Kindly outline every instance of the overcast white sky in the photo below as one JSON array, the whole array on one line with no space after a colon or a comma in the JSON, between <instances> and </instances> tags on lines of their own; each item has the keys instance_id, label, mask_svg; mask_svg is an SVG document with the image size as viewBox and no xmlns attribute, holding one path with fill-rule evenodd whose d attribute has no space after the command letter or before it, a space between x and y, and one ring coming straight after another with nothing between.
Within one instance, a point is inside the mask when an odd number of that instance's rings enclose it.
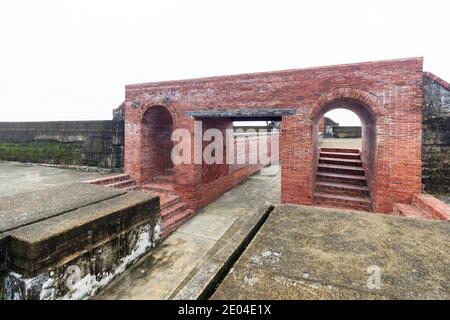
<instances>
[{"instance_id":1,"label":"overcast white sky","mask_svg":"<svg viewBox=\"0 0 450 320\"><path fill-rule=\"evenodd\" d=\"M82 120L111 118L111 110L124 100L124 84L230 74L276 70L417 56L425 56L425 69L449 81L450 77L450 51L448 15L450 11L450 1L341 1L246 1L242 0L204 1L156 1L42 0L36 1L0 0L0 121ZM342 113L333 117L343 125L355 123Z\"/></svg>"}]
</instances>

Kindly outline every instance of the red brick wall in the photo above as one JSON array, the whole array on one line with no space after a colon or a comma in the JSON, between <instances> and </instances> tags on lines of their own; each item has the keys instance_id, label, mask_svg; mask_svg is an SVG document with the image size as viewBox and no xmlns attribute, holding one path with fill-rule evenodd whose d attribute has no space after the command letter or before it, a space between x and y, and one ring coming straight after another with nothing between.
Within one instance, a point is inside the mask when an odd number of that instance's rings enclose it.
<instances>
[{"instance_id":1,"label":"red brick wall","mask_svg":"<svg viewBox=\"0 0 450 320\"><path fill-rule=\"evenodd\" d=\"M422 58L406 59L273 72L132 85L126 86L125 171L139 180L143 163L140 138L142 127L141 117L148 107L158 105L165 106L171 114L176 128L186 128L193 132L193 120L185 111L221 109L282 108L297 109L297 114L283 117L281 144L281 169L282 199L283 203L311 204L314 185L315 162L314 137L314 121L323 108L338 99L349 99L367 107L373 115L375 122L372 134L376 134L376 145L373 154L373 175L371 179L375 211L390 212L394 202L410 203L413 193L419 193L421 185L421 146ZM208 202L203 197L201 166L195 165L176 165L176 190L193 206ZM218 185L221 179L235 179L234 174L215 180Z\"/></svg>"}]
</instances>

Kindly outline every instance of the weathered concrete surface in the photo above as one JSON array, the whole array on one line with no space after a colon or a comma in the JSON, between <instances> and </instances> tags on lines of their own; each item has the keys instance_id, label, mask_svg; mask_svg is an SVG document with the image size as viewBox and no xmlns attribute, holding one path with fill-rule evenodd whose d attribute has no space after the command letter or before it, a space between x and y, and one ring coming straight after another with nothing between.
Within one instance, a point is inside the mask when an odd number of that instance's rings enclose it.
<instances>
[{"instance_id":1,"label":"weathered concrete surface","mask_svg":"<svg viewBox=\"0 0 450 320\"><path fill-rule=\"evenodd\" d=\"M172 294L171 299L180 300L196 300L208 298L229 268L239 257L245 249L246 245L249 243L266 219L275 206L266 204L256 210L254 215L249 219L245 221L237 221L227 231L191 273L181 284L176 291Z\"/></svg>"},{"instance_id":2,"label":"weathered concrete surface","mask_svg":"<svg viewBox=\"0 0 450 320\"><path fill-rule=\"evenodd\" d=\"M0 256L2 260L0 267L2 274L0 285L3 298L8 299L81 299L88 298L122 272L139 258L148 252L159 243L160 233L160 213L159 198L146 193L126 191L82 183L78 183L39 191L0 198L0 226L4 232L0 234Z\"/></svg>"},{"instance_id":3,"label":"weathered concrete surface","mask_svg":"<svg viewBox=\"0 0 450 320\"><path fill-rule=\"evenodd\" d=\"M107 241L139 225L146 223L153 226L157 224L159 205L157 198L152 197L148 194L140 192L131 192L111 199L103 200L57 216L13 230L9 234L11 238L11 247L10 251L11 263L10 269L25 275L32 275L37 272L53 266L68 256L72 256L99 243Z\"/></svg>"},{"instance_id":4,"label":"weathered concrete surface","mask_svg":"<svg viewBox=\"0 0 450 320\"><path fill-rule=\"evenodd\" d=\"M321 138L319 141L319 145L320 147L329 148L344 148L361 149L361 139L359 138L345 138L347 139L341 138Z\"/></svg>"},{"instance_id":5,"label":"weathered concrete surface","mask_svg":"<svg viewBox=\"0 0 450 320\"><path fill-rule=\"evenodd\" d=\"M21 193L6 197L0 198L0 234L4 232L46 219L95 203L121 195L127 192L122 190L87 184L77 183L34 192Z\"/></svg>"},{"instance_id":6,"label":"weathered concrete surface","mask_svg":"<svg viewBox=\"0 0 450 320\"><path fill-rule=\"evenodd\" d=\"M196 274L196 270L206 263L223 246L233 237L242 225L254 218L258 213L256 209L267 201L274 203L280 203L280 174L270 175L255 174L242 183L231 190L209 205L205 207L184 225L169 237L157 248L134 265L96 297L96 299L168 299L175 296L180 289ZM269 174L269 170L263 169L263 174Z\"/></svg>"},{"instance_id":7,"label":"weathered concrete surface","mask_svg":"<svg viewBox=\"0 0 450 320\"><path fill-rule=\"evenodd\" d=\"M106 175L94 172L84 172L73 170L54 168L16 162L12 162L0 161L0 197L13 195L17 193L30 192L47 189L53 187L76 183L91 179L103 177Z\"/></svg>"},{"instance_id":8,"label":"weathered concrete surface","mask_svg":"<svg viewBox=\"0 0 450 320\"><path fill-rule=\"evenodd\" d=\"M448 250L450 243L450 224L439 221L427 221L384 215L300 206L280 206L275 209L241 257L213 295L213 299L450 299L450 254ZM380 288L376 290L376 283L370 277L378 266L380 270ZM368 284L375 285L369 289Z\"/></svg>"}]
</instances>

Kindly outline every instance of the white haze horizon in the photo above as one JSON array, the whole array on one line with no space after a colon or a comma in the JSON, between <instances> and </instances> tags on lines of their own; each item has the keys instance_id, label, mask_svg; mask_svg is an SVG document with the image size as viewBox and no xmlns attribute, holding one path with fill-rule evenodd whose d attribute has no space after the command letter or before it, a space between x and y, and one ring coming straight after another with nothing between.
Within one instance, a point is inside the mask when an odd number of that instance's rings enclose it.
<instances>
[{"instance_id":1,"label":"white haze horizon","mask_svg":"<svg viewBox=\"0 0 450 320\"><path fill-rule=\"evenodd\" d=\"M424 57L424 70L429 71L446 80L450 81L450 45L446 38L447 22L450 3L437 0L421 1L324 1L236 1L217 2L202 0L183 1L167 0L163 1L43 0L39 1L15 0L0 3L0 121L108 120L112 118L112 110L123 102L126 84L272 71L415 57ZM334 109L328 116L341 125L360 125L355 114Z\"/></svg>"}]
</instances>

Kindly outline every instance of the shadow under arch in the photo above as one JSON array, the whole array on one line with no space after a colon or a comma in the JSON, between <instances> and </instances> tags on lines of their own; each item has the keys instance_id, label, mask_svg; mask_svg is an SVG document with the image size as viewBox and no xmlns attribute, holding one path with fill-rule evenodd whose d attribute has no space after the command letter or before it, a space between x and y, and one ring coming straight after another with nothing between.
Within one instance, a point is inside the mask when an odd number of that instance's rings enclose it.
<instances>
[{"instance_id":1,"label":"shadow under arch","mask_svg":"<svg viewBox=\"0 0 450 320\"><path fill-rule=\"evenodd\" d=\"M141 179L140 183L144 183L148 182L153 178L161 174L166 170L173 168L173 163L171 159L171 154L173 143L171 140L174 124L173 118L170 111L166 107L157 105L147 107L141 118L141 157L142 161L141 170Z\"/></svg>"}]
</instances>

